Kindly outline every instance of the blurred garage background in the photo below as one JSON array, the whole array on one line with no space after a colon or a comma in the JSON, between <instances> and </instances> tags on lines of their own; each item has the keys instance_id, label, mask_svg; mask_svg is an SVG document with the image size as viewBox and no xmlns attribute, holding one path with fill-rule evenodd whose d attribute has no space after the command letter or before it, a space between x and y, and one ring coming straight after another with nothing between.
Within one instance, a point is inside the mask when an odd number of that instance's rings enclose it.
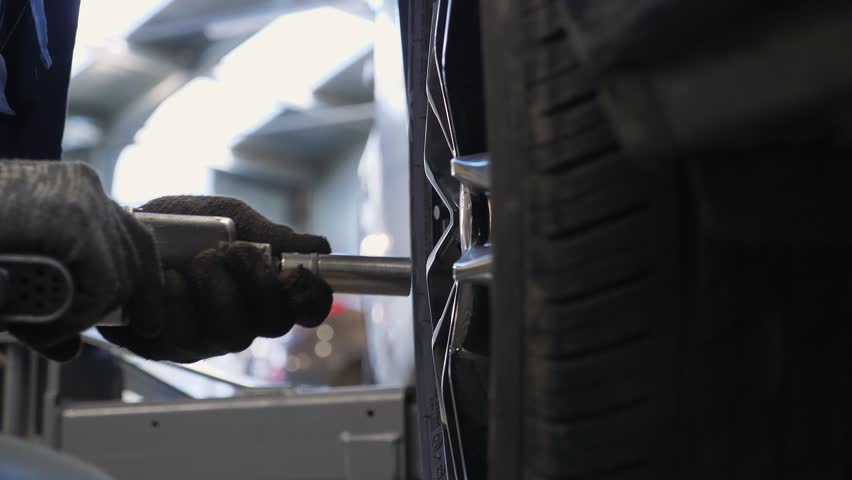
<instances>
[{"instance_id":1,"label":"blurred garage background","mask_svg":"<svg viewBox=\"0 0 852 480\"><path fill-rule=\"evenodd\" d=\"M132 0L82 0L64 145L66 158L93 163L117 202L133 207L158 196L174 194L216 194L241 198L269 218L300 230L328 236L334 252L409 257L407 118L396 2L341 0ZM228 395L231 391L207 380L220 376L245 385L347 385L367 383L409 384L413 368L410 300L339 296L325 325L315 330L297 329L281 339L259 339L244 353L212 359L190 367L207 376L186 376L187 371L137 360L141 368L195 397ZM124 399L143 400L136 392L125 391Z\"/></svg>"}]
</instances>

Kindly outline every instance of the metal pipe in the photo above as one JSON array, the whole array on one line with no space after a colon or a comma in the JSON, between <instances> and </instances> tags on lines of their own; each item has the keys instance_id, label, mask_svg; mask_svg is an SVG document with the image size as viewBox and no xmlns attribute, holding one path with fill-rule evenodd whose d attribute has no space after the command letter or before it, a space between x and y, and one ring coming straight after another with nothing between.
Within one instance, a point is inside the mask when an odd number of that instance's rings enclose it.
<instances>
[{"instance_id":1,"label":"metal pipe","mask_svg":"<svg viewBox=\"0 0 852 480\"><path fill-rule=\"evenodd\" d=\"M395 257L374 257L342 255L296 254L287 253L281 256L281 272L291 271L302 267L311 271L326 281L338 293L396 296L408 296L411 288L411 259Z\"/></svg>"}]
</instances>

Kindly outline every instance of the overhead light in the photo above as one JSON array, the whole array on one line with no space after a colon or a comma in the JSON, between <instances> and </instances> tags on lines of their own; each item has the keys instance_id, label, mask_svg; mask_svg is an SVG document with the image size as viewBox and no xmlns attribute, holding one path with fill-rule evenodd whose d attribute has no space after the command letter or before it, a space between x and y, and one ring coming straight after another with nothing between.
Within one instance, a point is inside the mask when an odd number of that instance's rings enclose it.
<instances>
[{"instance_id":1,"label":"overhead light","mask_svg":"<svg viewBox=\"0 0 852 480\"><path fill-rule=\"evenodd\" d=\"M291 373L297 371L302 367L301 363L301 359L297 356L288 356L285 366L286 370Z\"/></svg>"},{"instance_id":2,"label":"overhead light","mask_svg":"<svg viewBox=\"0 0 852 480\"><path fill-rule=\"evenodd\" d=\"M332 352L332 346L329 342L321 341L316 343L314 347L314 351L317 357L322 358L326 358L330 356Z\"/></svg>"},{"instance_id":3,"label":"overhead light","mask_svg":"<svg viewBox=\"0 0 852 480\"><path fill-rule=\"evenodd\" d=\"M381 233L375 233L364 236L360 244L360 254L368 256L382 256L386 254L390 247L391 243L391 239L387 234Z\"/></svg>"},{"instance_id":4,"label":"overhead light","mask_svg":"<svg viewBox=\"0 0 852 480\"><path fill-rule=\"evenodd\" d=\"M317 327L316 334L319 340L324 341L328 341L332 339L334 335L334 329L330 325L324 324Z\"/></svg>"}]
</instances>

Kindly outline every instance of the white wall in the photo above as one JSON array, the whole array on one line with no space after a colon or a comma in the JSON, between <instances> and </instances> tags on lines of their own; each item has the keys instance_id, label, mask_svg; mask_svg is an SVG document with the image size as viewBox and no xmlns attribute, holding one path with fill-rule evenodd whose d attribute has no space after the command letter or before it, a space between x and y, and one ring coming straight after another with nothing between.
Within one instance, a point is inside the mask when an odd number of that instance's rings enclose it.
<instances>
[{"instance_id":1,"label":"white wall","mask_svg":"<svg viewBox=\"0 0 852 480\"><path fill-rule=\"evenodd\" d=\"M335 253L357 254L360 242L359 231L359 213L361 201L361 194L357 171L359 161L364 147L363 142L329 165L318 184L314 187L309 197L309 232L327 237Z\"/></svg>"}]
</instances>

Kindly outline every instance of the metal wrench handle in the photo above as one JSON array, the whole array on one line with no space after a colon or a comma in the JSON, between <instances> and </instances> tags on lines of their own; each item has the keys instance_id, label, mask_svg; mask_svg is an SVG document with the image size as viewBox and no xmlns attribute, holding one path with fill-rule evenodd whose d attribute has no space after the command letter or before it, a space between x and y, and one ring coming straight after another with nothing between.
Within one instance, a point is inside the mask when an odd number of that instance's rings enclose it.
<instances>
[{"instance_id":1,"label":"metal wrench handle","mask_svg":"<svg viewBox=\"0 0 852 480\"><path fill-rule=\"evenodd\" d=\"M280 268L282 272L305 268L326 281L336 293L390 296L409 296L411 287L411 259L399 257L372 257L345 255L331 255L287 253L281 255ZM120 309L107 315L98 325L102 326L122 326L128 324Z\"/></svg>"},{"instance_id":2,"label":"metal wrench handle","mask_svg":"<svg viewBox=\"0 0 852 480\"><path fill-rule=\"evenodd\" d=\"M300 267L307 269L327 282L338 293L395 296L408 296L411 288L411 259L396 257L375 257L344 255L331 255L287 253L281 255L280 268L282 272L294 270Z\"/></svg>"},{"instance_id":3,"label":"metal wrench handle","mask_svg":"<svg viewBox=\"0 0 852 480\"><path fill-rule=\"evenodd\" d=\"M409 258L378 257L285 253L278 259L268 258L272 262L279 262L280 271L288 271L303 267L327 281L337 293L408 296L411 285L411 262ZM215 248L220 242L230 243L236 239L236 226L231 219L220 217L175 215L141 212L134 212L136 219L151 228L155 237L164 268L187 267L196 253L206 248ZM258 248L269 250L269 245L258 243Z\"/></svg>"}]
</instances>

